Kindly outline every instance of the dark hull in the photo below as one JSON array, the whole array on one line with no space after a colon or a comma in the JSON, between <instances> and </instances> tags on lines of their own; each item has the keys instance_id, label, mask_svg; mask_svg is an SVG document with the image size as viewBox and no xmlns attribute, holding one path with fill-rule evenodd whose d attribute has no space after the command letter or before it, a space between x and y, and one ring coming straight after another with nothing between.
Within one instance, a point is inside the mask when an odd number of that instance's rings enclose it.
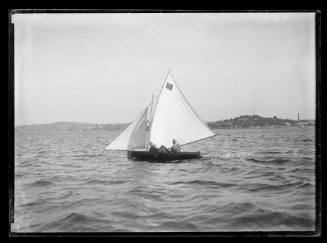
<instances>
[{"instance_id":1,"label":"dark hull","mask_svg":"<svg viewBox=\"0 0 327 243\"><path fill-rule=\"evenodd\" d=\"M167 161L182 160L200 158L200 152L188 152L168 153L159 153L155 154L147 151L128 151L128 158L133 160L140 161L157 161L162 162Z\"/></svg>"}]
</instances>

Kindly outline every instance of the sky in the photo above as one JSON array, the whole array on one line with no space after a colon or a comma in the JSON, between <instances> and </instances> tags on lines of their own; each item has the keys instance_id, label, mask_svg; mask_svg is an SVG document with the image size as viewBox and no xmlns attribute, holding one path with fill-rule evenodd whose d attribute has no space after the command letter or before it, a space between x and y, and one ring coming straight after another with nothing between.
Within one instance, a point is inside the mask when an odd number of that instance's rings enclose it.
<instances>
[{"instance_id":1,"label":"sky","mask_svg":"<svg viewBox=\"0 0 327 243\"><path fill-rule=\"evenodd\" d=\"M231 118L252 113L266 117L276 116L282 118L297 119L297 113L303 119L315 119L315 13L106 13L104 14L14 14L12 20L15 26L15 125L37 124L66 121L71 122L114 123L123 123L132 121L151 101L152 94L157 95L170 68L174 78L190 103L204 121L213 121Z\"/></svg>"}]
</instances>

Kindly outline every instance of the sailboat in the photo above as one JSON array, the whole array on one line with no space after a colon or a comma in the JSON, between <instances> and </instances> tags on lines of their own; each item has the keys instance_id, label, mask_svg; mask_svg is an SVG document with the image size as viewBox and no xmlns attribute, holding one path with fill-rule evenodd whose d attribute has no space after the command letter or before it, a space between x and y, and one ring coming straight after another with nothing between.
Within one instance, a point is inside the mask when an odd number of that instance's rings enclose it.
<instances>
[{"instance_id":1,"label":"sailboat","mask_svg":"<svg viewBox=\"0 0 327 243\"><path fill-rule=\"evenodd\" d=\"M105 148L111 150L120 150L127 151L128 158L133 160L150 161L168 161L189 159L200 158L200 152L153 153L149 151L149 147L150 142L154 144L159 148L162 145L169 148L173 145L171 140L176 139L181 146L211 137L216 135L202 120L187 100L178 86L170 71L169 71L162 86L156 102L152 102L128 125L126 129Z\"/></svg>"}]
</instances>

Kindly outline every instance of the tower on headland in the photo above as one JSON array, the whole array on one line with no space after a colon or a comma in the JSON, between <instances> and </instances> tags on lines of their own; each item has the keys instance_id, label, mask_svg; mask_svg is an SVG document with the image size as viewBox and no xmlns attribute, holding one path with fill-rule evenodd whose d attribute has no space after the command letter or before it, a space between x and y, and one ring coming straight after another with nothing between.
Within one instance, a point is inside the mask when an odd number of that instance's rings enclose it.
<instances>
[{"instance_id":1,"label":"tower on headland","mask_svg":"<svg viewBox=\"0 0 327 243\"><path fill-rule=\"evenodd\" d=\"M298 121L300 121L300 117L298 112Z\"/></svg>"},{"instance_id":2,"label":"tower on headland","mask_svg":"<svg viewBox=\"0 0 327 243\"><path fill-rule=\"evenodd\" d=\"M254 90L252 90L252 116L256 115L255 114L255 105L254 94Z\"/></svg>"}]
</instances>

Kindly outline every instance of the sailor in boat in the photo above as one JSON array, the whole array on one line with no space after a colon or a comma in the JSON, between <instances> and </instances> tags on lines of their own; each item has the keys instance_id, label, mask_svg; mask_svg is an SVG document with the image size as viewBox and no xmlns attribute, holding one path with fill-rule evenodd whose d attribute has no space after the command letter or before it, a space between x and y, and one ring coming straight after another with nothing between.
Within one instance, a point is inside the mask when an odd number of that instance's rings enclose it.
<instances>
[{"instance_id":1,"label":"sailor in boat","mask_svg":"<svg viewBox=\"0 0 327 243\"><path fill-rule=\"evenodd\" d=\"M159 149L159 153L168 153L171 151L163 145L161 145Z\"/></svg>"},{"instance_id":2,"label":"sailor in boat","mask_svg":"<svg viewBox=\"0 0 327 243\"><path fill-rule=\"evenodd\" d=\"M151 142L149 142L150 147L149 152L154 153L158 153L159 150L155 144Z\"/></svg>"},{"instance_id":3,"label":"sailor in boat","mask_svg":"<svg viewBox=\"0 0 327 243\"><path fill-rule=\"evenodd\" d=\"M171 150L172 154L173 153L181 152L181 147L179 143L178 143L176 139L171 140L173 141L173 145L170 150Z\"/></svg>"},{"instance_id":4,"label":"sailor in boat","mask_svg":"<svg viewBox=\"0 0 327 243\"><path fill-rule=\"evenodd\" d=\"M155 143L149 142L150 147L149 152L156 154L161 153L168 153L170 152L169 149L164 146L165 145L160 146L160 148L156 148L158 147L154 144Z\"/></svg>"}]
</instances>

